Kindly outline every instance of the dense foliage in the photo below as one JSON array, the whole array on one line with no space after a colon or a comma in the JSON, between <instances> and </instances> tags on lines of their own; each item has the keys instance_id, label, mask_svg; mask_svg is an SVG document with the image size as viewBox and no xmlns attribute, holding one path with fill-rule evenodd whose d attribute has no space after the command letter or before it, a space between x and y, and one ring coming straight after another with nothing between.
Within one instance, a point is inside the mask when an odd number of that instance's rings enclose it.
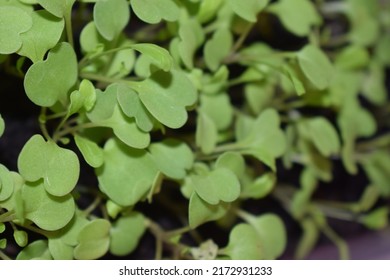
<instances>
[{"instance_id":1,"label":"dense foliage","mask_svg":"<svg viewBox=\"0 0 390 280\"><path fill-rule=\"evenodd\" d=\"M285 221L274 209L264 209L261 204L269 199L276 201L301 226L302 232L294 257L303 258L313 249L321 233L338 245L341 258L349 258L347 245L328 223L328 217L358 222L373 230L387 226L389 208L385 203L390 195L390 164L389 103L385 85L385 70L390 64L390 1L344 0L335 1L281 0L0 0L0 65L2 73L19 76L27 98L41 110L38 120L42 134L32 135L20 152L15 172L0 163L0 233L13 230L13 237L0 235L0 258L7 259L9 246L20 246L16 259L96 259L109 256L126 257L135 251L148 231L155 237L155 259L276 259L284 253L288 238ZM352 176L362 173L370 181L357 201L316 200L316 194L323 182L331 182L336 161ZM94 170L95 179L91 185L83 185L78 177L88 169ZM227 237L214 239L202 228L211 224ZM166 226L149 214L153 211L163 213L171 222ZM295 183L280 175L292 169L295 173ZM8 126L0 115L0 137ZM282 41L282 35L291 39L276 47L272 38ZM90 206L84 207L82 201L91 201ZM262 211L251 211L256 204Z\"/></svg>"}]
</instances>

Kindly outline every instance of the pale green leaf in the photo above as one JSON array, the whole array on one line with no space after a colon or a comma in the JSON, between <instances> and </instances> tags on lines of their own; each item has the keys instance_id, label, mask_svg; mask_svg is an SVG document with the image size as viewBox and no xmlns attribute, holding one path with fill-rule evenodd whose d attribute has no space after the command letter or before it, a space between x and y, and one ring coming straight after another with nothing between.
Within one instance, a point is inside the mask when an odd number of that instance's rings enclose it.
<instances>
[{"instance_id":1,"label":"pale green leaf","mask_svg":"<svg viewBox=\"0 0 390 280\"><path fill-rule=\"evenodd\" d=\"M130 118L135 118L138 127L145 132L150 132L153 128L154 123L154 119L147 110L141 101L137 93L131 88L127 85L123 84L118 85L117 100L119 104L121 109L126 116Z\"/></svg>"},{"instance_id":2,"label":"pale green leaf","mask_svg":"<svg viewBox=\"0 0 390 280\"><path fill-rule=\"evenodd\" d=\"M263 258L264 254L264 250L262 246L262 243L255 228L248 224L241 223L235 226L231 231L229 237L229 242L226 248L223 249L223 253L229 256L233 260L259 260Z\"/></svg>"},{"instance_id":3,"label":"pale green leaf","mask_svg":"<svg viewBox=\"0 0 390 280\"><path fill-rule=\"evenodd\" d=\"M59 44L49 52L48 57L45 61L39 61L33 64L28 70L25 77L24 84L27 96L29 97L31 101L40 106L50 107L59 101L65 104L68 97L69 90L73 87L76 82L78 74L77 58L73 48L67 43L64 42Z\"/></svg>"},{"instance_id":4,"label":"pale green leaf","mask_svg":"<svg viewBox=\"0 0 390 280\"><path fill-rule=\"evenodd\" d=\"M22 9L17 7L11 6L0 6L0 54L10 54L18 51L22 47L22 43L21 34L27 31L31 28L33 24L31 16L26 12Z\"/></svg>"},{"instance_id":5,"label":"pale green leaf","mask_svg":"<svg viewBox=\"0 0 390 280\"><path fill-rule=\"evenodd\" d=\"M100 167L103 163L103 151L95 142L90 140L87 138L77 135L74 136L75 142L76 144L83 156L86 162L91 166L95 168L96 168Z\"/></svg>"},{"instance_id":6,"label":"pale green leaf","mask_svg":"<svg viewBox=\"0 0 390 280\"><path fill-rule=\"evenodd\" d=\"M128 2L125 0L101 0L96 3L94 7L93 14L94 21L97 29L102 36L107 40L111 41L118 37L119 35L129 22L130 18L130 10Z\"/></svg>"},{"instance_id":7,"label":"pale green leaf","mask_svg":"<svg viewBox=\"0 0 390 280\"><path fill-rule=\"evenodd\" d=\"M284 27L289 31L296 35L301 36L305 36L309 35L312 26L318 26L322 21L321 17L317 11L313 3L309 0L282 0L270 5L267 11L271 12L278 16Z\"/></svg>"},{"instance_id":8,"label":"pale green leaf","mask_svg":"<svg viewBox=\"0 0 390 280\"><path fill-rule=\"evenodd\" d=\"M99 122L100 126L108 127L112 128L115 135L124 143L129 146L134 148L141 149L145 148L149 145L150 141L150 137L149 133L142 131L137 125L134 118L129 118L120 110L118 104L114 109L113 115L108 119L104 121Z\"/></svg>"},{"instance_id":9,"label":"pale green leaf","mask_svg":"<svg viewBox=\"0 0 390 280\"><path fill-rule=\"evenodd\" d=\"M37 240L31 243L21 251L19 253L16 258L16 260L51 260L52 258L48 248L48 244L47 240Z\"/></svg>"},{"instance_id":10,"label":"pale green leaf","mask_svg":"<svg viewBox=\"0 0 390 280\"><path fill-rule=\"evenodd\" d=\"M52 48L57 44L61 37L64 27L64 19L56 17L44 10L34 11L31 15L32 19L32 28L26 32L21 34L20 37L23 43L22 47L17 51L18 55L29 57L35 64L35 62L43 60L44 56L48 50Z\"/></svg>"},{"instance_id":11,"label":"pale green leaf","mask_svg":"<svg viewBox=\"0 0 390 280\"><path fill-rule=\"evenodd\" d=\"M217 143L218 137L218 133L217 128L215 124L211 118L205 113L201 111L200 111L198 115L197 121L196 136L196 142L197 146L201 149L202 153L207 154L211 153L215 148Z\"/></svg>"},{"instance_id":12,"label":"pale green leaf","mask_svg":"<svg viewBox=\"0 0 390 280\"><path fill-rule=\"evenodd\" d=\"M229 95L225 93L221 93L219 94L210 96L208 95L202 95L200 99L200 110L208 116L212 120L216 127L219 131L227 129L231 124L233 120L233 107L230 101Z\"/></svg>"},{"instance_id":13,"label":"pale green leaf","mask_svg":"<svg viewBox=\"0 0 390 280\"><path fill-rule=\"evenodd\" d=\"M221 201L226 202L233 202L239 197L240 193L240 183L238 179L234 173L230 170L226 168L221 167L214 170L205 175L201 175L193 176L192 178L194 186L194 189L199 196L201 198L206 202L213 205L219 204Z\"/></svg>"},{"instance_id":14,"label":"pale green leaf","mask_svg":"<svg viewBox=\"0 0 390 280\"><path fill-rule=\"evenodd\" d=\"M200 47L204 40L205 36L203 30L198 22L194 20L188 20L181 23L179 30L179 36L180 40L178 44L178 50L180 57L187 68L192 69L194 65L193 64L193 59L196 51L198 47Z\"/></svg>"},{"instance_id":15,"label":"pale green leaf","mask_svg":"<svg viewBox=\"0 0 390 280\"><path fill-rule=\"evenodd\" d=\"M320 234L319 230L316 225L314 221L311 219L307 218L302 221L301 224L302 229L303 233L300 239L297 247L295 253L294 258L297 259L304 259L311 251L314 247L319 238Z\"/></svg>"},{"instance_id":16,"label":"pale green leaf","mask_svg":"<svg viewBox=\"0 0 390 280\"><path fill-rule=\"evenodd\" d=\"M194 156L192 150L185 143L175 139L168 138L158 143L154 143L149 146L149 150L157 166L162 173L171 178L176 179L184 179L187 173L187 170L191 169L194 161Z\"/></svg>"},{"instance_id":17,"label":"pale green leaf","mask_svg":"<svg viewBox=\"0 0 390 280\"><path fill-rule=\"evenodd\" d=\"M68 111L68 116L69 116L78 112L83 108L87 111L91 110L95 104L96 98L96 93L95 88L91 81L84 79L80 84L79 90L77 90L71 93L70 98L70 105Z\"/></svg>"},{"instance_id":18,"label":"pale green leaf","mask_svg":"<svg viewBox=\"0 0 390 280\"><path fill-rule=\"evenodd\" d=\"M204 23L212 19L218 12L220 8L223 3L223 0L202 0L200 4L199 10L197 14L197 18L199 22Z\"/></svg>"},{"instance_id":19,"label":"pale green leaf","mask_svg":"<svg viewBox=\"0 0 390 280\"><path fill-rule=\"evenodd\" d=\"M135 44L131 45L131 48L137 51L150 58L155 65L165 71L169 71L172 67L173 63L173 59L172 58L167 50L154 44L145 43L141 43L139 44Z\"/></svg>"},{"instance_id":20,"label":"pale green leaf","mask_svg":"<svg viewBox=\"0 0 390 280\"><path fill-rule=\"evenodd\" d=\"M73 260L74 258L74 247L69 245L65 244L62 239L49 239L48 242L48 246L50 253L52 256L54 260Z\"/></svg>"},{"instance_id":21,"label":"pale green leaf","mask_svg":"<svg viewBox=\"0 0 390 280\"><path fill-rule=\"evenodd\" d=\"M73 151L60 147L52 141L46 142L41 135L34 135L24 146L18 158L18 168L20 173L24 179L30 182L35 182L42 178L45 190L52 195L57 196L63 196L71 192L76 185L79 176L80 166L77 155Z\"/></svg>"},{"instance_id":22,"label":"pale green leaf","mask_svg":"<svg viewBox=\"0 0 390 280\"><path fill-rule=\"evenodd\" d=\"M135 204L145 196L150 189L158 171L158 170L152 157L149 153L143 150L138 150L125 146L119 142L112 139L107 142L104 148L104 165L97 170L97 174L101 190L112 200L116 203L122 206L129 206Z\"/></svg>"},{"instance_id":23,"label":"pale green leaf","mask_svg":"<svg viewBox=\"0 0 390 280\"><path fill-rule=\"evenodd\" d=\"M206 43L204 47L204 56L205 62L209 69L213 71L217 70L219 66L225 57L229 54L233 44L233 37L229 29L225 28L220 28L214 33L212 38L208 41Z\"/></svg>"},{"instance_id":24,"label":"pale green leaf","mask_svg":"<svg viewBox=\"0 0 390 280\"><path fill-rule=\"evenodd\" d=\"M187 114L186 107L192 105L196 100L197 96L195 88L185 74L176 70L169 72L158 71L152 74L150 78L140 82L134 82L133 87L139 94L139 96L142 102L151 114L160 122L170 128L178 128L184 125L188 118Z\"/></svg>"},{"instance_id":25,"label":"pale green leaf","mask_svg":"<svg viewBox=\"0 0 390 280\"><path fill-rule=\"evenodd\" d=\"M219 156L215 164L215 168L225 168L231 170L239 179L244 175L246 167L245 161L243 157L239 153L235 152L226 152Z\"/></svg>"},{"instance_id":26,"label":"pale green leaf","mask_svg":"<svg viewBox=\"0 0 390 280\"><path fill-rule=\"evenodd\" d=\"M360 69L367 66L370 60L370 55L367 49L357 45L352 45L343 49L337 56L335 60L335 66L341 69L346 70L353 70Z\"/></svg>"},{"instance_id":27,"label":"pale green leaf","mask_svg":"<svg viewBox=\"0 0 390 280\"><path fill-rule=\"evenodd\" d=\"M21 247L25 247L28 243L28 236L26 231L20 230L15 230L13 236L16 243Z\"/></svg>"},{"instance_id":28,"label":"pale green leaf","mask_svg":"<svg viewBox=\"0 0 390 280\"><path fill-rule=\"evenodd\" d=\"M60 229L70 222L75 212L75 203L71 194L60 197L56 197L47 193L43 184L42 180L36 183L26 183L22 188L22 196L24 203L24 212L25 218L31 220L40 228L51 231ZM61 216L57 214L61 212Z\"/></svg>"},{"instance_id":29,"label":"pale green leaf","mask_svg":"<svg viewBox=\"0 0 390 280\"><path fill-rule=\"evenodd\" d=\"M257 217L251 216L248 215L249 219L247 219L247 222L254 227L262 243L263 255L263 259L275 259L281 256L285 249L287 244L287 234L285 226L283 222L280 217L276 215L271 213L267 213Z\"/></svg>"},{"instance_id":30,"label":"pale green leaf","mask_svg":"<svg viewBox=\"0 0 390 280\"><path fill-rule=\"evenodd\" d=\"M321 154L327 157L333 154L337 154L340 149L340 143L337 131L335 129L331 123L326 119L322 117L316 117L308 120L304 129L305 129L308 135L312 140L317 149L321 152Z\"/></svg>"},{"instance_id":31,"label":"pale green leaf","mask_svg":"<svg viewBox=\"0 0 390 280\"><path fill-rule=\"evenodd\" d=\"M243 186L243 191L242 189L241 197L246 198L260 199L265 197L270 194L274 187L277 179L275 173L271 172L267 172L254 180L254 181L249 184Z\"/></svg>"},{"instance_id":32,"label":"pale green leaf","mask_svg":"<svg viewBox=\"0 0 390 280\"><path fill-rule=\"evenodd\" d=\"M98 122L103 121L109 119L113 115L117 102L117 96L119 88L122 87L115 83L108 86L104 92L98 89L96 91L96 101L93 108L87 113L87 117L93 122Z\"/></svg>"},{"instance_id":33,"label":"pale green leaf","mask_svg":"<svg viewBox=\"0 0 390 280\"><path fill-rule=\"evenodd\" d=\"M196 192L193 192L190 198L189 207L189 224L191 228L196 228L200 225L210 221L214 221L219 219L223 217L226 213L229 208L229 204L224 202L214 205L209 204L199 197Z\"/></svg>"},{"instance_id":34,"label":"pale green leaf","mask_svg":"<svg viewBox=\"0 0 390 280\"><path fill-rule=\"evenodd\" d=\"M174 21L178 20L180 12L178 4L172 0L132 0L130 3L135 14L143 21L150 24L154 24L158 23L163 19L169 21Z\"/></svg>"},{"instance_id":35,"label":"pale green leaf","mask_svg":"<svg viewBox=\"0 0 390 280\"><path fill-rule=\"evenodd\" d=\"M329 85L331 81L333 73L333 67L331 63L326 55L322 50L317 47L313 45L307 45L298 52L297 56L299 64L303 72L310 82L317 88L321 90L326 89Z\"/></svg>"},{"instance_id":36,"label":"pale green leaf","mask_svg":"<svg viewBox=\"0 0 390 280\"><path fill-rule=\"evenodd\" d=\"M246 83L244 87L244 92L247 103L251 110L257 115L268 106L271 102L274 95L274 86L267 81L262 82L254 83Z\"/></svg>"},{"instance_id":37,"label":"pale green leaf","mask_svg":"<svg viewBox=\"0 0 390 280\"><path fill-rule=\"evenodd\" d=\"M88 260L97 259L105 255L108 251L110 244L110 239L109 235L111 227L110 222L104 219L96 219L86 224L79 234L78 239L79 243L74 250L74 255L75 259L82 260Z\"/></svg>"},{"instance_id":38,"label":"pale green leaf","mask_svg":"<svg viewBox=\"0 0 390 280\"><path fill-rule=\"evenodd\" d=\"M15 188L14 184L14 180L12 174L4 165L0 164L0 202L4 201L11 197L13 193Z\"/></svg>"},{"instance_id":39,"label":"pale green leaf","mask_svg":"<svg viewBox=\"0 0 390 280\"><path fill-rule=\"evenodd\" d=\"M124 256L130 254L138 245L140 240L146 229L146 222L144 216L140 213L136 212L132 212L130 215L121 217L113 223L110 232L110 252L117 256Z\"/></svg>"},{"instance_id":40,"label":"pale green leaf","mask_svg":"<svg viewBox=\"0 0 390 280\"><path fill-rule=\"evenodd\" d=\"M256 22L257 20L257 14L262 10L268 5L269 0L242 0L238 1L234 0L228 0L228 3L234 12L241 17L246 20L250 22Z\"/></svg>"},{"instance_id":41,"label":"pale green leaf","mask_svg":"<svg viewBox=\"0 0 390 280\"><path fill-rule=\"evenodd\" d=\"M57 17L62 18L71 13L72 7L75 1L76 0L37 0L37 2L49 12Z\"/></svg>"}]
</instances>

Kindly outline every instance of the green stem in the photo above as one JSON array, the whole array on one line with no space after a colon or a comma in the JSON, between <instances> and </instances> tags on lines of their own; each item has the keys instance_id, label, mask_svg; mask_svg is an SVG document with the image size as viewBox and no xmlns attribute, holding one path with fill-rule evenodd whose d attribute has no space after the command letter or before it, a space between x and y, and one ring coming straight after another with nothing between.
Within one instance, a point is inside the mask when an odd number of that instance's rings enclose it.
<instances>
[{"instance_id":1,"label":"green stem","mask_svg":"<svg viewBox=\"0 0 390 280\"><path fill-rule=\"evenodd\" d=\"M47 108L45 107L41 107L41 112L39 116L39 125L43 135L46 139L46 140L50 140L52 139L49 133L48 132L46 125L47 118L46 117Z\"/></svg>"},{"instance_id":2,"label":"green stem","mask_svg":"<svg viewBox=\"0 0 390 280\"><path fill-rule=\"evenodd\" d=\"M102 200L100 196L96 197L95 199L83 212L84 217L88 217L88 215L89 215L98 207L101 202L101 200Z\"/></svg>"},{"instance_id":3,"label":"green stem","mask_svg":"<svg viewBox=\"0 0 390 280\"><path fill-rule=\"evenodd\" d=\"M55 135L55 139L59 139L64 136L68 134L73 134L81 130L91 128L102 127L102 125L97 123L85 123L71 127L68 127L60 131Z\"/></svg>"},{"instance_id":4,"label":"green stem","mask_svg":"<svg viewBox=\"0 0 390 280\"><path fill-rule=\"evenodd\" d=\"M71 10L67 12L66 12L64 16L65 22L65 27L68 41L73 48L74 46L73 34L72 25L72 12Z\"/></svg>"},{"instance_id":5,"label":"green stem","mask_svg":"<svg viewBox=\"0 0 390 280\"><path fill-rule=\"evenodd\" d=\"M175 236L176 235L180 235L188 232L192 230L189 226L184 226L184 227L177 229L169 231L168 230L165 234L169 237Z\"/></svg>"},{"instance_id":6,"label":"green stem","mask_svg":"<svg viewBox=\"0 0 390 280\"><path fill-rule=\"evenodd\" d=\"M338 235L334 230L327 225L321 227L319 226L321 230L336 246L338 248L340 259L346 260L350 258L349 253L349 251L347 243L340 237Z\"/></svg>"},{"instance_id":7,"label":"green stem","mask_svg":"<svg viewBox=\"0 0 390 280\"><path fill-rule=\"evenodd\" d=\"M5 260L13 260L8 256L4 253L4 252L0 250L0 259Z\"/></svg>"},{"instance_id":8,"label":"green stem","mask_svg":"<svg viewBox=\"0 0 390 280\"><path fill-rule=\"evenodd\" d=\"M80 76L82 78L96 81L101 82L106 84L119 83L126 83L130 82L130 81L123 79L113 78L98 74L90 73L81 73Z\"/></svg>"},{"instance_id":9,"label":"green stem","mask_svg":"<svg viewBox=\"0 0 390 280\"><path fill-rule=\"evenodd\" d=\"M156 239L155 260L161 260L163 255L163 236L164 232L160 226L156 223L150 220L149 219L147 223L150 230L155 237Z\"/></svg>"},{"instance_id":10,"label":"green stem","mask_svg":"<svg viewBox=\"0 0 390 280\"><path fill-rule=\"evenodd\" d=\"M0 221L1 223L13 221L13 220L17 218L16 217L15 211L11 210L12 211L9 211L5 213L0 215Z\"/></svg>"},{"instance_id":11,"label":"green stem","mask_svg":"<svg viewBox=\"0 0 390 280\"><path fill-rule=\"evenodd\" d=\"M237 52L242 46L248 36L254 25L255 24L251 23L247 25L244 30L240 35L239 37L233 46L230 52L230 53L224 60L225 63L232 63L232 61L236 61L238 59L237 56Z\"/></svg>"}]
</instances>

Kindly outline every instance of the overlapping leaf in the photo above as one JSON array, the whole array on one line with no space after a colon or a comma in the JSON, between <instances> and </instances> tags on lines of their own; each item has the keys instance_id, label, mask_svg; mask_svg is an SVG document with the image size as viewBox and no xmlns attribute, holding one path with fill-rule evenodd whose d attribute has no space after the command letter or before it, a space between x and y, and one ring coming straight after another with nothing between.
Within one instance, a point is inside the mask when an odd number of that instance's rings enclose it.
<instances>
[{"instance_id":1,"label":"overlapping leaf","mask_svg":"<svg viewBox=\"0 0 390 280\"><path fill-rule=\"evenodd\" d=\"M95 24L97 29L102 36L106 39L110 41L118 37L119 35L128 23L130 18L130 14L129 5L126 0L103 0L97 2L94 7L93 14Z\"/></svg>"},{"instance_id":2,"label":"overlapping leaf","mask_svg":"<svg viewBox=\"0 0 390 280\"><path fill-rule=\"evenodd\" d=\"M76 82L78 74L77 61L76 55L72 47L67 43L64 42L59 44L49 52L48 57L45 61L38 61L30 67L25 76L24 85L27 95L31 101L40 106L50 107L59 101L63 103L66 103L68 96L69 90L73 87Z\"/></svg>"},{"instance_id":3,"label":"overlapping leaf","mask_svg":"<svg viewBox=\"0 0 390 280\"><path fill-rule=\"evenodd\" d=\"M46 142L41 135L34 135L24 146L18 158L18 165L19 171L23 178L29 182L35 182L40 179L44 179L42 183L46 191L53 196L64 196L71 192L78 180L80 169L80 165L77 156L73 151L59 147L58 145L51 141Z\"/></svg>"},{"instance_id":4,"label":"overlapping leaf","mask_svg":"<svg viewBox=\"0 0 390 280\"><path fill-rule=\"evenodd\" d=\"M116 203L123 206L133 205L143 198L150 189L158 171L158 169L151 155L144 150L133 149L125 146L117 141L111 139L106 144L104 148L104 165L97 170L97 174L101 190L111 199Z\"/></svg>"},{"instance_id":5,"label":"overlapping leaf","mask_svg":"<svg viewBox=\"0 0 390 280\"><path fill-rule=\"evenodd\" d=\"M1 21L0 30L0 54L10 54L18 51L22 46L22 41L21 34L27 31L32 27L33 23L31 16L26 12L22 9L17 7L11 6L2 6L0 9L0 23Z\"/></svg>"},{"instance_id":6,"label":"overlapping leaf","mask_svg":"<svg viewBox=\"0 0 390 280\"><path fill-rule=\"evenodd\" d=\"M178 20L180 12L178 4L172 0L133 0L130 2L133 10L136 15L143 21L151 24L155 24L159 22L163 19L167 21L174 21Z\"/></svg>"},{"instance_id":7,"label":"overlapping leaf","mask_svg":"<svg viewBox=\"0 0 390 280\"><path fill-rule=\"evenodd\" d=\"M35 62L43 60L45 53L56 45L60 39L64 28L64 21L62 18L58 18L54 16L45 10L39 10L31 13L32 23L32 27L28 31L21 34L20 37L23 43L22 47L17 51L18 54L30 58L35 64Z\"/></svg>"}]
</instances>

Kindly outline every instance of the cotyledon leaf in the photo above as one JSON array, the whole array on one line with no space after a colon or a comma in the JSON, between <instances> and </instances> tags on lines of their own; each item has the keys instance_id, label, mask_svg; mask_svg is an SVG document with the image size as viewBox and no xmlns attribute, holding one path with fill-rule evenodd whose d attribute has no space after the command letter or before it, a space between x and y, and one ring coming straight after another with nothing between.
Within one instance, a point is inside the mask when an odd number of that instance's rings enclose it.
<instances>
[{"instance_id":1,"label":"cotyledon leaf","mask_svg":"<svg viewBox=\"0 0 390 280\"><path fill-rule=\"evenodd\" d=\"M140 150L128 147L121 143L113 139L106 142L104 149L104 164L96 170L101 190L112 200L116 203L122 206L128 206L133 205L143 198L147 193L151 187L155 177L159 171L151 155L146 150Z\"/></svg>"},{"instance_id":2,"label":"cotyledon leaf","mask_svg":"<svg viewBox=\"0 0 390 280\"><path fill-rule=\"evenodd\" d=\"M155 24L159 22L163 19L170 21L175 21L179 18L180 12L178 4L173 0L132 0L130 3L134 12L141 20L150 24Z\"/></svg>"},{"instance_id":3,"label":"cotyledon leaf","mask_svg":"<svg viewBox=\"0 0 390 280\"><path fill-rule=\"evenodd\" d=\"M133 212L126 216L121 217L113 223L110 232L110 252L117 256L124 256L132 252L137 246L140 239L144 233L146 228L146 222L144 217L141 213L137 212Z\"/></svg>"},{"instance_id":4,"label":"cotyledon leaf","mask_svg":"<svg viewBox=\"0 0 390 280\"><path fill-rule=\"evenodd\" d=\"M130 19L130 11L128 1L124 0L101 0L96 3L94 7L93 14L95 24L97 29L102 36L106 39L110 41L119 36L119 35L128 23Z\"/></svg>"},{"instance_id":5,"label":"cotyledon leaf","mask_svg":"<svg viewBox=\"0 0 390 280\"><path fill-rule=\"evenodd\" d=\"M76 185L79 176L80 166L77 155L73 151L60 147L52 141L46 142L41 135L34 135L24 146L18 158L18 168L20 173L27 182L35 182L43 178L43 184L46 191L52 195L57 196L63 196L71 192Z\"/></svg>"},{"instance_id":6,"label":"cotyledon leaf","mask_svg":"<svg viewBox=\"0 0 390 280\"><path fill-rule=\"evenodd\" d=\"M298 52L297 56L299 64L303 72L308 79L314 86L320 90L323 90L328 87L331 81L333 73L333 67L329 59L323 51L317 47L313 45L307 45Z\"/></svg>"},{"instance_id":7,"label":"cotyledon leaf","mask_svg":"<svg viewBox=\"0 0 390 280\"><path fill-rule=\"evenodd\" d=\"M46 192L42 179L35 183L26 183L22 188L22 198L24 202L24 213L25 217L33 222L42 229L51 231L60 229L70 222L75 212L75 203L73 198L70 194L60 197L53 196Z\"/></svg>"},{"instance_id":8,"label":"cotyledon leaf","mask_svg":"<svg viewBox=\"0 0 390 280\"><path fill-rule=\"evenodd\" d=\"M169 73L162 71L155 72L146 80L139 82L132 82L130 85L137 91L142 102L151 114L160 122L170 128L178 128L184 125L188 118L186 107L191 105L196 101L197 95L194 86L184 73L172 69Z\"/></svg>"},{"instance_id":9,"label":"cotyledon leaf","mask_svg":"<svg viewBox=\"0 0 390 280\"><path fill-rule=\"evenodd\" d=\"M62 18L71 13L72 7L74 3L77 0L37 0L37 2L49 12L57 17Z\"/></svg>"},{"instance_id":10,"label":"cotyledon leaf","mask_svg":"<svg viewBox=\"0 0 390 280\"><path fill-rule=\"evenodd\" d=\"M160 68L165 71L169 71L172 67L173 63L173 59L172 58L167 50L154 44L144 43L138 43L140 44L135 44L131 45L131 48L149 57L153 62L156 65Z\"/></svg>"},{"instance_id":11,"label":"cotyledon leaf","mask_svg":"<svg viewBox=\"0 0 390 280\"><path fill-rule=\"evenodd\" d=\"M230 170L226 168L221 167L214 170L204 175L197 175L192 178L193 179L194 189L199 196L205 201L210 204L215 205L222 201L227 202L232 202L238 198L240 193L240 183L238 179L234 173Z\"/></svg>"},{"instance_id":12,"label":"cotyledon leaf","mask_svg":"<svg viewBox=\"0 0 390 280\"><path fill-rule=\"evenodd\" d=\"M62 42L49 51L48 58L43 61L39 61L33 64L28 70L25 77L24 84L27 95L31 101L40 106L49 107L59 101L66 104L69 90L73 87L77 80L78 72L77 59L74 50L69 43Z\"/></svg>"},{"instance_id":13,"label":"cotyledon leaf","mask_svg":"<svg viewBox=\"0 0 390 280\"><path fill-rule=\"evenodd\" d=\"M167 176L174 179L184 179L186 175L188 170L192 167L194 161L194 157L191 149L185 143L175 139L169 138L158 143L154 143L150 145L149 150L159 169Z\"/></svg>"},{"instance_id":14,"label":"cotyledon leaf","mask_svg":"<svg viewBox=\"0 0 390 280\"><path fill-rule=\"evenodd\" d=\"M10 54L16 52L21 48L22 44L21 34L27 31L32 27L33 23L31 16L26 12L22 9L17 7L11 6L0 6L0 54Z\"/></svg>"},{"instance_id":15,"label":"cotyledon leaf","mask_svg":"<svg viewBox=\"0 0 390 280\"><path fill-rule=\"evenodd\" d=\"M51 14L45 10L34 11L31 15L32 19L32 28L25 32L20 35L21 39L23 43L21 48L17 52L20 56L25 56L31 59L34 63L43 59L46 52L57 44L62 34L64 27L64 19L56 17Z\"/></svg>"},{"instance_id":16,"label":"cotyledon leaf","mask_svg":"<svg viewBox=\"0 0 390 280\"><path fill-rule=\"evenodd\" d=\"M91 166L95 168L100 167L103 163L103 151L95 142L88 139L79 135L75 135L74 137L75 141L76 144L83 156L86 162Z\"/></svg>"},{"instance_id":17,"label":"cotyledon leaf","mask_svg":"<svg viewBox=\"0 0 390 280\"><path fill-rule=\"evenodd\" d=\"M228 3L234 12L242 18L250 22L256 22L257 18L257 14L266 7L269 1L270 0L242 0L238 1L234 0L228 0Z\"/></svg>"}]
</instances>

